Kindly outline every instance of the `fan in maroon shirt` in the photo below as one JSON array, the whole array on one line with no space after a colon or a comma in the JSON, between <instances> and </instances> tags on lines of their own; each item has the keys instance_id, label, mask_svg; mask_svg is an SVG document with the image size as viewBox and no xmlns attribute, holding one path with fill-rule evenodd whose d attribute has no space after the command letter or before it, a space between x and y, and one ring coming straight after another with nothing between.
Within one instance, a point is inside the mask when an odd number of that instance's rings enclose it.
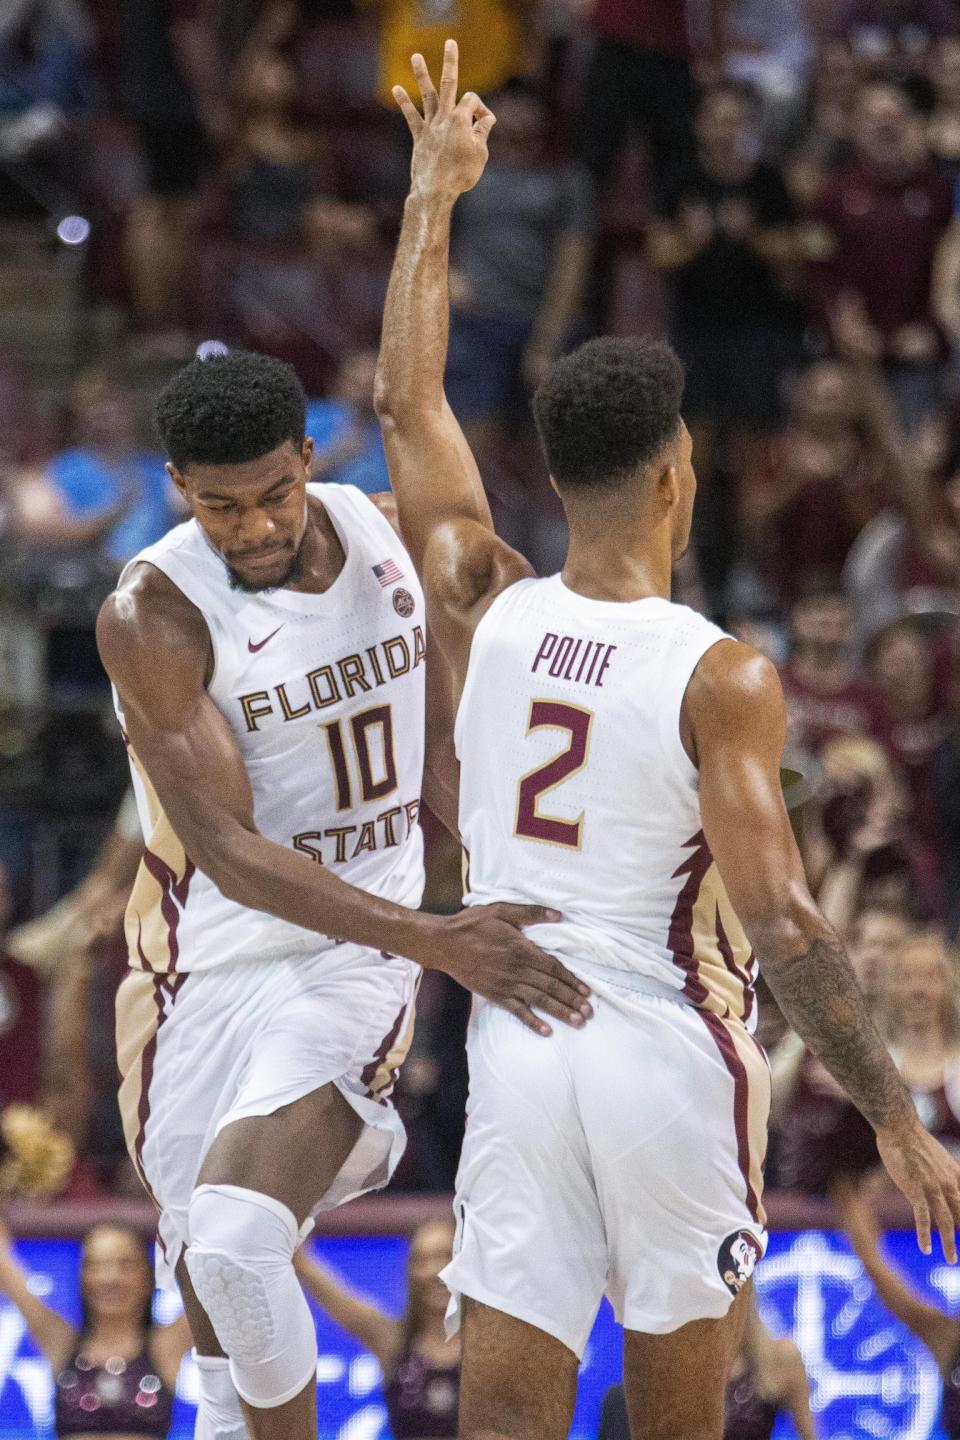
<instances>
[{"instance_id":1,"label":"fan in maroon shirt","mask_svg":"<svg viewBox=\"0 0 960 1440\"><path fill-rule=\"evenodd\" d=\"M869 667L883 695L883 709L877 735L908 783L912 802L910 822L912 864L921 882L924 900L933 915L943 916L945 901L942 888L944 838L940 826L936 780L936 755L949 730L948 692L952 659L948 649L930 644L918 619L904 615L883 626L868 645Z\"/></svg>"},{"instance_id":2,"label":"fan in maroon shirt","mask_svg":"<svg viewBox=\"0 0 960 1440\"><path fill-rule=\"evenodd\" d=\"M876 734L883 711L882 698L876 685L860 674L854 660L852 614L841 589L829 582L821 584L814 582L796 602L791 613L791 654L781 673L788 710L791 743L800 751L816 755L831 739Z\"/></svg>"},{"instance_id":3,"label":"fan in maroon shirt","mask_svg":"<svg viewBox=\"0 0 960 1440\"><path fill-rule=\"evenodd\" d=\"M816 206L807 234L811 296L839 345L848 352L916 368L935 365L940 353L940 340L931 320L931 289L934 254L952 213L951 188L927 156L922 123L905 91L890 82L870 82L860 90L852 125L856 162L833 176Z\"/></svg>"}]
</instances>

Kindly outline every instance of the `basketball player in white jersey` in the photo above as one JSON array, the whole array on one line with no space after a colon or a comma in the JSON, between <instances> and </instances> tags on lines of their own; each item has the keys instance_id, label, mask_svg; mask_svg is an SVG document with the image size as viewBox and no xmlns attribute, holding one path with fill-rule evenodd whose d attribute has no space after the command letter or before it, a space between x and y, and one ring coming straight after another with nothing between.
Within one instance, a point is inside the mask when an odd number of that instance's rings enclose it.
<instances>
[{"instance_id":1,"label":"basketball player in white jersey","mask_svg":"<svg viewBox=\"0 0 960 1440\"><path fill-rule=\"evenodd\" d=\"M172 476L194 516L130 562L99 618L98 640L129 749L146 848L125 919L132 969L119 990L117 1010L122 1112L132 1157L160 1212L161 1279L178 1275L201 1360L201 1440L232 1440L245 1433L238 1393L253 1440L308 1440L316 1434L314 1329L291 1262L317 1211L387 1182L403 1147L403 1130L388 1097L410 1038L418 965L442 968L535 1025L531 1003L575 1024L590 1014L584 986L522 936L518 926L545 913L507 906L442 919L418 913L423 877L418 811L424 758L426 644L423 597L410 561L389 520L389 497L369 499L354 488L308 484L312 442L304 437L304 394L290 368L260 355L234 354L194 362L174 377L156 413Z\"/></svg>"},{"instance_id":2,"label":"basketball player in white jersey","mask_svg":"<svg viewBox=\"0 0 960 1440\"><path fill-rule=\"evenodd\" d=\"M403 533L424 580L432 628L453 670L460 699L454 738L461 766L460 825L468 862L468 903L542 901L564 917L531 933L592 986L595 1017L543 1040L481 1001L471 1017L468 1122L456 1200L459 1240L447 1272L454 1325L464 1309L461 1431L466 1440L562 1440L572 1423L579 1360L605 1291L625 1328L625 1380L633 1434L646 1440L720 1440L724 1383L751 1275L766 1243L761 1182L770 1081L765 1058L753 1038L755 955L786 1017L874 1125L883 1162L914 1208L921 1246L929 1251L931 1220L954 1261L960 1169L926 1132L873 1026L838 939L810 898L779 785L785 709L776 673L767 661L670 597L671 566L687 547L695 489L690 437L680 417L682 370L667 347L638 341L596 340L556 364L534 400L547 462L569 518L570 548L562 574L539 581L523 558L495 537L478 471L444 397L448 245L454 201L482 176L493 117L474 95L457 102L456 46L448 45L439 95L420 57L413 58L424 110L396 91L414 138L412 182L386 307L377 396Z\"/></svg>"}]
</instances>

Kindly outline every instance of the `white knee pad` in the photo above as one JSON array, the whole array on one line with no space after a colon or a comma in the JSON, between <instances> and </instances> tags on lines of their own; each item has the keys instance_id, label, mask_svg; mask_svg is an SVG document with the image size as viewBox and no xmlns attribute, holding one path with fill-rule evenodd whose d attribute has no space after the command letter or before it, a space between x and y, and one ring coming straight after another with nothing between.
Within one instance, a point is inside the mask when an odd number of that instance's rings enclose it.
<instances>
[{"instance_id":1,"label":"white knee pad","mask_svg":"<svg viewBox=\"0 0 960 1440\"><path fill-rule=\"evenodd\" d=\"M229 1357L231 1378L241 1398L256 1408L276 1408L298 1395L315 1373L317 1354L316 1336L310 1311L293 1269L292 1258L301 1238L294 1215L283 1203L258 1192L231 1185L200 1185L192 1194L189 1213L189 1241L185 1261L197 1298L208 1316L222 1348Z\"/></svg>"},{"instance_id":2,"label":"white knee pad","mask_svg":"<svg viewBox=\"0 0 960 1440\"><path fill-rule=\"evenodd\" d=\"M239 1398L230 1373L229 1360L224 1358L201 1356L194 1351L199 1379L199 1400L193 1440L248 1440L248 1433Z\"/></svg>"}]
</instances>

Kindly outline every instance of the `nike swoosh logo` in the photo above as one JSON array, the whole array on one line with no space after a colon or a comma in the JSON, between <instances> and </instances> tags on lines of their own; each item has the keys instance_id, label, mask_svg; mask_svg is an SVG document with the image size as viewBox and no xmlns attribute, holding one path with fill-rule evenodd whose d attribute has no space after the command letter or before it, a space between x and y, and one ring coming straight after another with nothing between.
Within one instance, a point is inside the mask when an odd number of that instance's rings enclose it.
<instances>
[{"instance_id":1,"label":"nike swoosh logo","mask_svg":"<svg viewBox=\"0 0 960 1440\"><path fill-rule=\"evenodd\" d=\"M250 653L255 653L261 650L284 626L282 625L262 640L256 643L248 638L248 649Z\"/></svg>"}]
</instances>

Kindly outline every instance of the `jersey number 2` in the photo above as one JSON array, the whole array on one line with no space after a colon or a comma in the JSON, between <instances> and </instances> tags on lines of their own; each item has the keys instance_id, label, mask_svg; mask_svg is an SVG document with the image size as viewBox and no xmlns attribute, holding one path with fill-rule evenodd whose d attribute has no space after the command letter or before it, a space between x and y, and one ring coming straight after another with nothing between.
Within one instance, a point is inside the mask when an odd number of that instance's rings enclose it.
<instances>
[{"instance_id":1,"label":"jersey number 2","mask_svg":"<svg viewBox=\"0 0 960 1440\"><path fill-rule=\"evenodd\" d=\"M515 834L520 837L577 849L581 847L584 812L573 822L542 814L539 808L540 799L584 768L587 762L593 713L571 704L534 698L531 702L527 731L528 736L535 730L545 728L557 729L569 733L569 745L549 761L525 775L519 782L517 797Z\"/></svg>"}]
</instances>

